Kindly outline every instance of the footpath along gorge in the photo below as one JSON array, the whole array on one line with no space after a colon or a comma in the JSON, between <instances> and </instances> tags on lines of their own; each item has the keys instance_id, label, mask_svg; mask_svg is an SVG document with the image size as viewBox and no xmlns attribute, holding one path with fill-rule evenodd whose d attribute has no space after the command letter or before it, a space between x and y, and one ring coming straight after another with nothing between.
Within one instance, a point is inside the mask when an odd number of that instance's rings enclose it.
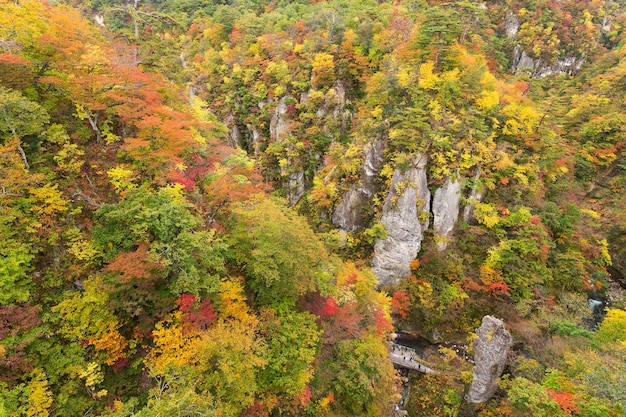
<instances>
[{"instance_id":1,"label":"footpath along gorge","mask_svg":"<svg viewBox=\"0 0 626 417\"><path fill-rule=\"evenodd\" d=\"M626 47L624 3L606 0L389 1L143 0L18 0L0 2L0 416L402 416L555 416L614 417L626 415L625 307L624 296L626 213L625 105Z\"/></svg>"}]
</instances>

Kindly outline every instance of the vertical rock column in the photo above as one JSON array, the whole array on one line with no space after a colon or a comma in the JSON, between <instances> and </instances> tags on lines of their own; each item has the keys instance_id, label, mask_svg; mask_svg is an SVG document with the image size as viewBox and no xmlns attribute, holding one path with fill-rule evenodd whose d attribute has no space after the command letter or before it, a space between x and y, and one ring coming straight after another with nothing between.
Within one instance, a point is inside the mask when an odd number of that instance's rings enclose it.
<instances>
[{"instance_id":1,"label":"vertical rock column","mask_svg":"<svg viewBox=\"0 0 626 417\"><path fill-rule=\"evenodd\" d=\"M388 235L385 239L377 239L374 249L375 253L371 264L371 268L381 285L393 285L410 274L410 264L420 250L424 231L428 228L429 222L427 216L422 217L421 213L428 213L430 209L430 193L427 187L426 168L427 156L418 155L413 162L413 167L403 173L400 169L395 169L390 190L384 205L381 221L385 226Z\"/></svg>"},{"instance_id":2,"label":"vertical rock column","mask_svg":"<svg viewBox=\"0 0 626 417\"><path fill-rule=\"evenodd\" d=\"M468 403L483 403L490 399L494 394L498 387L498 381L504 369L507 357L508 351L512 344L512 337L508 331L504 328L504 323L500 320L488 315L483 318L482 323L477 332L478 336L473 343L475 355L474 359L475 363L473 374L473 379L468 393L465 398Z\"/></svg>"},{"instance_id":3,"label":"vertical rock column","mask_svg":"<svg viewBox=\"0 0 626 417\"><path fill-rule=\"evenodd\" d=\"M462 182L459 180L454 180L449 177L441 187L435 191L433 200L432 209L434 219L433 224L437 245L437 250L442 251L446 249L450 237L458 219L459 213L461 194Z\"/></svg>"}]
</instances>

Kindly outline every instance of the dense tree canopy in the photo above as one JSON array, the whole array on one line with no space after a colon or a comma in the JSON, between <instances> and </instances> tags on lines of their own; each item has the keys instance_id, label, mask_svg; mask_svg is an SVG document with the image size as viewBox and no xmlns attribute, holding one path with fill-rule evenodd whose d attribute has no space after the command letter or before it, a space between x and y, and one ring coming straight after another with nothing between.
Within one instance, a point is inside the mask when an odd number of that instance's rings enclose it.
<instances>
[{"instance_id":1,"label":"dense tree canopy","mask_svg":"<svg viewBox=\"0 0 626 417\"><path fill-rule=\"evenodd\" d=\"M625 414L624 296L610 285L626 274L625 149L624 131L625 13L623 2L586 0L412 1L337 0L321 1L212 0L78 1L21 0L0 2L0 416L192 416L388 416L399 401L402 380L388 359L388 339L395 328L440 344L429 359L441 373L413 379L405 408L416 415L535 416L617 416ZM448 236L428 228L407 274L383 289L368 266L374 248L390 234L382 220L416 185L400 177L420 168L431 196L453 182L460 185L459 217ZM483 406L463 404L472 364L446 343L465 346L485 313L502 317L516 340L497 395ZM421 225L437 222L428 201L415 201ZM589 296L612 304L596 316L587 305ZM429 161L421 168L417 155Z\"/></svg>"}]
</instances>

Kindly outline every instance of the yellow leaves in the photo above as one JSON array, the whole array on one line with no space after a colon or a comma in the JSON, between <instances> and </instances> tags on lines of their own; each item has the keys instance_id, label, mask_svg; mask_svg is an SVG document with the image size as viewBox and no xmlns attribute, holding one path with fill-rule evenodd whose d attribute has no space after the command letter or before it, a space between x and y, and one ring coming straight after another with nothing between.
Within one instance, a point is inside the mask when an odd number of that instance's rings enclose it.
<instances>
[{"instance_id":1,"label":"yellow leaves","mask_svg":"<svg viewBox=\"0 0 626 417\"><path fill-rule=\"evenodd\" d=\"M617 158L617 148L614 146L604 144L599 146L593 143L589 142L584 144L580 151L580 155L585 159L590 162L603 166L607 166L614 162Z\"/></svg>"},{"instance_id":2,"label":"yellow leaves","mask_svg":"<svg viewBox=\"0 0 626 417\"><path fill-rule=\"evenodd\" d=\"M182 314L179 310L173 314L170 318L164 321L157 323L152 333L155 347L148 355L146 359L151 365L151 370L153 374L160 375L164 375L168 366L173 365L181 367L187 365L195 365L199 359L197 356L200 340L197 336L183 331L183 327L181 322Z\"/></svg>"},{"instance_id":3,"label":"yellow leaves","mask_svg":"<svg viewBox=\"0 0 626 417\"><path fill-rule=\"evenodd\" d=\"M77 67L83 70L88 73L92 73L96 70L106 65L109 61L103 49L100 45L88 44L85 47L85 51L80 58L80 62L79 62Z\"/></svg>"},{"instance_id":4,"label":"yellow leaves","mask_svg":"<svg viewBox=\"0 0 626 417\"><path fill-rule=\"evenodd\" d=\"M291 76L288 64L285 60L281 60L277 62L273 61L269 62L265 70L265 74L273 77L277 84L283 84L287 83L291 80Z\"/></svg>"},{"instance_id":5,"label":"yellow leaves","mask_svg":"<svg viewBox=\"0 0 626 417\"><path fill-rule=\"evenodd\" d=\"M79 378L85 380L85 386L89 394L93 399L97 400L107 395L107 390L103 389L96 392L96 386L104 381L104 377L101 371L100 363L94 362L88 363L86 368L81 370L79 374Z\"/></svg>"},{"instance_id":6,"label":"yellow leaves","mask_svg":"<svg viewBox=\"0 0 626 417\"><path fill-rule=\"evenodd\" d=\"M334 61L334 57L330 54L322 52L323 53L316 53L313 57L313 59L311 63L312 67L312 80L314 84L318 85L322 83L326 83L331 82L334 77L335 66Z\"/></svg>"},{"instance_id":7,"label":"yellow leaves","mask_svg":"<svg viewBox=\"0 0 626 417\"><path fill-rule=\"evenodd\" d=\"M217 305L217 309L220 319L234 319L244 323L256 325L257 319L249 313L249 309L246 303L246 299L241 281L239 280L229 280L220 283L219 297L220 299Z\"/></svg>"},{"instance_id":8,"label":"yellow leaves","mask_svg":"<svg viewBox=\"0 0 626 417\"><path fill-rule=\"evenodd\" d=\"M504 170L511 167L515 165L515 163L511 157L508 153L502 150L498 150L500 151L496 151L496 158L497 158L493 165L494 168L498 170Z\"/></svg>"},{"instance_id":9,"label":"yellow leaves","mask_svg":"<svg viewBox=\"0 0 626 417\"><path fill-rule=\"evenodd\" d=\"M122 357L121 351L129 345L117 332L119 325L117 317L109 311L106 304L109 295L100 288L101 282L97 279L89 279L84 282L85 291L78 293L74 293L52 308L52 311L58 314L61 322L59 333L71 340L75 340L94 345L98 351L104 352L108 361ZM111 334L105 336L106 332Z\"/></svg>"},{"instance_id":10,"label":"yellow leaves","mask_svg":"<svg viewBox=\"0 0 626 417\"><path fill-rule=\"evenodd\" d=\"M87 263L96 259L98 252L93 246L92 243L84 239L81 234L79 228L73 227L67 229L63 234L64 239L68 242L68 252L78 260Z\"/></svg>"},{"instance_id":11,"label":"yellow leaves","mask_svg":"<svg viewBox=\"0 0 626 417\"><path fill-rule=\"evenodd\" d=\"M490 229L496 226L500 221L500 217L496 208L491 204L479 202L475 203L474 215L479 223L483 224Z\"/></svg>"},{"instance_id":12,"label":"yellow leaves","mask_svg":"<svg viewBox=\"0 0 626 417\"><path fill-rule=\"evenodd\" d=\"M491 91L483 91L480 96L476 101L477 106L482 110L488 110L498 105L499 103L499 95L497 91L493 90Z\"/></svg>"},{"instance_id":13,"label":"yellow leaves","mask_svg":"<svg viewBox=\"0 0 626 417\"><path fill-rule=\"evenodd\" d=\"M53 403L52 394L48 388L48 382L45 374L41 369L37 368L31 372L31 379L26 388L27 393L28 391L27 406L25 414L28 417L45 417L49 416L49 410Z\"/></svg>"},{"instance_id":14,"label":"yellow leaves","mask_svg":"<svg viewBox=\"0 0 626 417\"><path fill-rule=\"evenodd\" d=\"M420 65L418 87L425 89L434 89L440 81L440 78L434 74L434 62L426 62Z\"/></svg>"},{"instance_id":15,"label":"yellow leaves","mask_svg":"<svg viewBox=\"0 0 626 417\"><path fill-rule=\"evenodd\" d=\"M607 309L607 314L594 337L595 341L601 344L603 348L609 348L612 343L616 347L620 347L625 348L624 342L626 342L626 312L625 310L614 308Z\"/></svg>"},{"instance_id":16,"label":"yellow leaves","mask_svg":"<svg viewBox=\"0 0 626 417\"><path fill-rule=\"evenodd\" d=\"M383 107L379 105L377 106L376 106L371 110L370 115L373 118L378 120L382 120L383 108Z\"/></svg>"},{"instance_id":17,"label":"yellow leaves","mask_svg":"<svg viewBox=\"0 0 626 417\"><path fill-rule=\"evenodd\" d=\"M483 284L488 285L495 283L500 283L505 282L501 272L499 270L495 269L491 266L486 264L480 265L480 278Z\"/></svg>"},{"instance_id":18,"label":"yellow leaves","mask_svg":"<svg viewBox=\"0 0 626 417\"><path fill-rule=\"evenodd\" d=\"M84 151L76 144L70 143L65 143L61 149L57 153L53 158L55 162L56 162L60 169L69 173L78 173L85 162L80 158L84 155Z\"/></svg>"},{"instance_id":19,"label":"yellow leaves","mask_svg":"<svg viewBox=\"0 0 626 417\"><path fill-rule=\"evenodd\" d=\"M184 194L184 185L177 183L169 184L158 191L159 196L165 197L169 200L176 206L183 206L187 205L187 201Z\"/></svg>"},{"instance_id":20,"label":"yellow leaves","mask_svg":"<svg viewBox=\"0 0 626 417\"><path fill-rule=\"evenodd\" d=\"M49 26L42 17L46 13L42 2L35 0L25 0L20 2L4 1L0 4L0 41L4 41L9 44L16 43L21 47L25 47L31 44L42 35L49 32Z\"/></svg>"},{"instance_id":21,"label":"yellow leaves","mask_svg":"<svg viewBox=\"0 0 626 417\"><path fill-rule=\"evenodd\" d=\"M406 88L410 86L412 83L412 78L409 69L403 66L404 67L401 67L396 75L398 81L398 85L402 88Z\"/></svg>"},{"instance_id":22,"label":"yellow leaves","mask_svg":"<svg viewBox=\"0 0 626 417\"><path fill-rule=\"evenodd\" d=\"M57 214L66 211L68 207L67 201L63 199L61 191L58 190L58 185L46 184L40 187L29 189L30 197L29 199L32 204L31 211L36 214L38 218L38 222L43 225L51 225L54 221L53 217Z\"/></svg>"},{"instance_id":23,"label":"yellow leaves","mask_svg":"<svg viewBox=\"0 0 626 417\"><path fill-rule=\"evenodd\" d=\"M117 193L122 193L128 190L134 189L137 186L132 182L135 177L134 173L131 169L127 169L122 166L118 166L108 170L107 174L109 181L113 186Z\"/></svg>"},{"instance_id":24,"label":"yellow leaves","mask_svg":"<svg viewBox=\"0 0 626 417\"><path fill-rule=\"evenodd\" d=\"M507 118L501 131L506 135L518 135L529 134L533 132L539 122L541 115L533 107L516 103L505 106L502 110L503 115Z\"/></svg>"},{"instance_id":25,"label":"yellow leaves","mask_svg":"<svg viewBox=\"0 0 626 417\"><path fill-rule=\"evenodd\" d=\"M608 248L608 243L606 239L602 239L598 241L600 252L599 256L593 262L599 265L612 265L612 261Z\"/></svg>"},{"instance_id":26,"label":"yellow leaves","mask_svg":"<svg viewBox=\"0 0 626 417\"><path fill-rule=\"evenodd\" d=\"M429 308L433 308L436 302L436 298L433 295L433 290L432 286L429 282L420 280L413 286L412 294L418 299L420 304L425 307Z\"/></svg>"},{"instance_id":27,"label":"yellow leaves","mask_svg":"<svg viewBox=\"0 0 626 417\"><path fill-rule=\"evenodd\" d=\"M324 209L331 209L334 203L338 196L338 192L337 185L334 181L325 181L316 176L313 181L313 186L310 193L309 198L315 205Z\"/></svg>"}]
</instances>

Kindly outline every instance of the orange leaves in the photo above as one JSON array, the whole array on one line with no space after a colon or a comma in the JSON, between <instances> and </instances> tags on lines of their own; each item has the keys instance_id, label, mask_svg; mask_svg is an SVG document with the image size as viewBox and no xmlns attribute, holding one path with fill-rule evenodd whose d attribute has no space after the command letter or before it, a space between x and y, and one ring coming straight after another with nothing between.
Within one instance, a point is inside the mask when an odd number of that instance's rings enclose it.
<instances>
[{"instance_id":1,"label":"orange leaves","mask_svg":"<svg viewBox=\"0 0 626 417\"><path fill-rule=\"evenodd\" d=\"M573 402L575 398L572 394L562 391L557 391L550 389L546 389L547 392L551 399L555 401L558 405L567 415L571 415L575 412L579 411L579 407L574 404Z\"/></svg>"},{"instance_id":2,"label":"orange leaves","mask_svg":"<svg viewBox=\"0 0 626 417\"><path fill-rule=\"evenodd\" d=\"M30 61L29 60L18 55L13 54L9 53L0 53L0 64L7 65L26 65L30 63Z\"/></svg>"},{"instance_id":3,"label":"orange leaves","mask_svg":"<svg viewBox=\"0 0 626 417\"><path fill-rule=\"evenodd\" d=\"M118 281L121 284L126 284L135 279L146 279L150 278L152 270L156 269L159 265L148 260L147 257L148 244L143 243L133 252L128 253L124 252L120 253L113 261L104 268L104 271L118 272L120 275Z\"/></svg>"},{"instance_id":4,"label":"orange leaves","mask_svg":"<svg viewBox=\"0 0 626 417\"><path fill-rule=\"evenodd\" d=\"M106 355L104 362L108 365L112 365L119 360L126 357L125 351L128 347L128 342L117 330L113 329L104 333L98 337L90 341L90 345L91 343L97 351L104 351Z\"/></svg>"}]
</instances>

